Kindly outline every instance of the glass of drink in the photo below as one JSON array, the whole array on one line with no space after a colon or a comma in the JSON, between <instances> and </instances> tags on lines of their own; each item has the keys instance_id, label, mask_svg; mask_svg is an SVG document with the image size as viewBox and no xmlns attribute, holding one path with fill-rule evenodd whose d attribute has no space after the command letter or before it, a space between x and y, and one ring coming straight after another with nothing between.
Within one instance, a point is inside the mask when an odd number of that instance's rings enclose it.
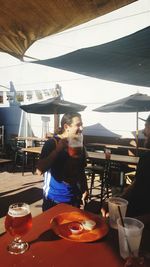
<instances>
[{"instance_id":1,"label":"glass of drink","mask_svg":"<svg viewBox=\"0 0 150 267\"><path fill-rule=\"evenodd\" d=\"M124 227L123 226L120 217L117 221L118 226L119 244L120 254L123 259L128 259L128 261L130 256L130 259L134 259L134 257L138 257L140 244L143 230L144 226L144 224L140 221L136 219L129 217L125 217L124 219L123 217Z\"/></svg>"},{"instance_id":2,"label":"glass of drink","mask_svg":"<svg viewBox=\"0 0 150 267\"><path fill-rule=\"evenodd\" d=\"M13 242L8 245L7 250L12 254L21 254L25 252L28 248L29 247L28 243L21 240L21 237L27 233L32 226L32 218L30 210L29 205L25 203L16 203L9 206L8 212L6 216L5 223L5 228L7 232L9 232L10 235L14 237Z\"/></svg>"},{"instance_id":3,"label":"glass of drink","mask_svg":"<svg viewBox=\"0 0 150 267\"><path fill-rule=\"evenodd\" d=\"M118 228L117 223L117 219L120 218L119 209L118 211L118 207L119 205L122 217L125 217L126 212L128 203L128 201L122 198L118 197L112 197L108 199L109 216L109 221L110 227L116 229Z\"/></svg>"},{"instance_id":4,"label":"glass of drink","mask_svg":"<svg viewBox=\"0 0 150 267\"><path fill-rule=\"evenodd\" d=\"M83 136L80 132L80 134L75 134L68 137L68 154L72 157L77 158L81 156L82 155L83 147Z\"/></svg>"},{"instance_id":5,"label":"glass of drink","mask_svg":"<svg viewBox=\"0 0 150 267\"><path fill-rule=\"evenodd\" d=\"M107 148L105 148L105 156L106 160L110 160L111 156L111 149Z\"/></svg>"}]
</instances>

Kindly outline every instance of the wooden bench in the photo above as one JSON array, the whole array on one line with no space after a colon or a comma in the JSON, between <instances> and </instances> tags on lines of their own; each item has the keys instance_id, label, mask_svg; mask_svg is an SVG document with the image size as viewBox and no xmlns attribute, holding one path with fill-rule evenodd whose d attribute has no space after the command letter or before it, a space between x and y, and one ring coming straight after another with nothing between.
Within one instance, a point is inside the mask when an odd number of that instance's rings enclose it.
<instances>
[{"instance_id":1,"label":"wooden bench","mask_svg":"<svg viewBox=\"0 0 150 267\"><path fill-rule=\"evenodd\" d=\"M12 160L10 159L4 159L0 158L0 164L3 164L12 162Z\"/></svg>"},{"instance_id":2,"label":"wooden bench","mask_svg":"<svg viewBox=\"0 0 150 267\"><path fill-rule=\"evenodd\" d=\"M2 171L1 166L3 166L7 165L8 166L7 164L14 162L10 159L6 159L0 158L0 171Z\"/></svg>"}]
</instances>

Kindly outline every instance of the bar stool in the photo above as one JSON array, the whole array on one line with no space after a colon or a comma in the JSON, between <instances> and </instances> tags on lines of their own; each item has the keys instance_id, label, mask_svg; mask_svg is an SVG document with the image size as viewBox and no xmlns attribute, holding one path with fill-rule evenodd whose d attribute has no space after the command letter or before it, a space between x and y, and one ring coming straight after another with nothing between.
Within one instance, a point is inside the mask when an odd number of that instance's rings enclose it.
<instances>
[{"instance_id":1,"label":"bar stool","mask_svg":"<svg viewBox=\"0 0 150 267\"><path fill-rule=\"evenodd\" d=\"M103 184L102 180L103 182L104 167L99 165L90 165L92 166L87 166L85 169L85 173L88 177L90 179L89 194L89 199L90 201L92 197L100 197L101 200L102 198ZM99 175L99 185L97 185L95 186L94 184L96 176L97 175ZM93 194L93 190L98 188L99 186L100 193L98 194Z\"/></svg>"},{"instance_id":2,"label":"bar stool","mask_svg":"<svg viewBox=\"0 0 150 267\"><path fill-rule=\"evenodd\" d=\"M22 148L25 148L25 140L15 140L15 141L14 145L11 146L14 153L14 172L18 169L16 168L21 168L22 166L23 159L23 155Z\"/></svg>"}]
</instances>

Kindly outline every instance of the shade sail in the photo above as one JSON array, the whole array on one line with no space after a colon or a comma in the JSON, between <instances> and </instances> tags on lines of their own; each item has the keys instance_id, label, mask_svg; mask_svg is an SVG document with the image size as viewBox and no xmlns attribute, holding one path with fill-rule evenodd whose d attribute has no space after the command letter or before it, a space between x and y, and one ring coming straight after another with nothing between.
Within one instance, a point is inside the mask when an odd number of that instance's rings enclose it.
<instances>
[{"instance_id":1,"label":"shade sail","mask_svg":"<svg viewBox=\"0 0 150 267\"><path fill-rule=\"evenodd\" d=\"M78 0L42 0L0 0L0 51L5 52L22 59L25 52L31 44L37 40L55 33L59 32L88 21L102 15L124 6L130 3L135 2L135 0L91 0L86 0L82 1Z\"/></svg>"},{"instance_id":2,"label":"shade sail","mask_svg":"<svg viewBox=\"0 0 150 267\"><path fill-rule=\"evenodd\" d=\"M150 46L150 27L146 28L128 36L119 39L105 44L87 48L81 49L65 55L56 58L44 60L36 61L35 63L46 65L52 67L58 68L69 71L101 79L109 80L111 81L129 84L141 86L150 86Z\"/></svg>"},{"instance_id":3,"label":"shade sail","mask_svg":"<svg viewBox=\"0 0 150 267\"><path fill-rule=\"evenodd\" d=\"M59 98L51 98L40 102L27 105L22 105L19 107L28 113L43 114L62 114L66 113L83 111L86 107L86 106L74 103L68 101L62 100Z\"/></svg>"}]
</instances>

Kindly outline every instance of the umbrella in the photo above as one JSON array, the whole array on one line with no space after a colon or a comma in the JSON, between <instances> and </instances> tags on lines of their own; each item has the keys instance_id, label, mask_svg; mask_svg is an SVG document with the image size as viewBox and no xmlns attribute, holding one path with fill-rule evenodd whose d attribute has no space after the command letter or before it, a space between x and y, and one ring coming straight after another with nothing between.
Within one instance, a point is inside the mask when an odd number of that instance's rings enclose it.
<instances>
[{"instance_id":1,"label":"umbrella","mask_svg":"<svg viewBox=\"0 0 150 267\"><path fill-rule=\"evenodd\" d=\"M31 104L26 105L22 105L19 107L28 113L41 114L54 114L54 115L58 114L62 114L66 113L83 111L86 107L86 106L78 104L63 100L59 97L54 97L56 98L50 98L46 100ZM54 127L56 131L56 129L59 124L58 116L54 116L57 121L57 122Z\"/></svg>"},{"instance_id":2,"label":"umbrella","mask_svg":"<svg viewBox=\"0 0 150 267\"><path fill-rule=\"evenodd\" d=\"M129 96L110 103L106 105L102 106L98 108L94 109L94 111L103 112L136 112L136 145L138 149L138 112L150 111L150 96L146 95L147 94L136 93L134 94Z\"/></svg>"},{"instance_id":3,"label":"umbrella","mask_svg":"<svg viewBox=\"0 0 150 267\"><path fill-rule=\"evenodd\" d=\"M31 104L25 105L21 105L20 108L29 113L42 114L61 114L66 113L83 111L86 107L86 106L78 104L63 100L57 97L55 98L50 98L46 100Z\"/></svg>"}]
</instances>

